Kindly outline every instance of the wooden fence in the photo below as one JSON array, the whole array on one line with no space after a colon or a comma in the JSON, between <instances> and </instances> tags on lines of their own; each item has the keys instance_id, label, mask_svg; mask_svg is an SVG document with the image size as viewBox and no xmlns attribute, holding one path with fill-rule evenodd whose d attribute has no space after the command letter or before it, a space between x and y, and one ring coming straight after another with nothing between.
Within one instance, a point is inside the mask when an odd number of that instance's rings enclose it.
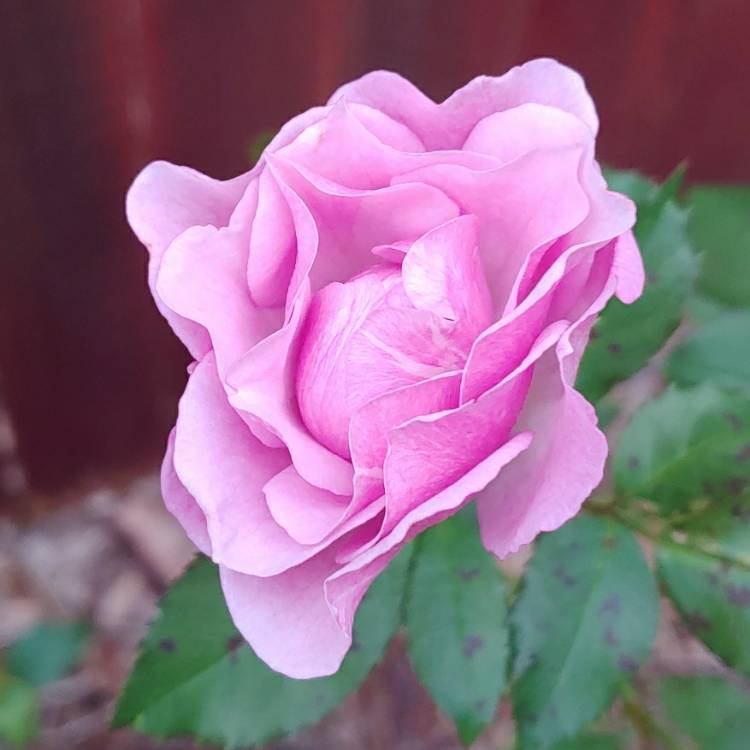
<instances>
[{"instance_id":1,"label":"wooden fence","mask_svg":"<svg viewBox=\"0 0 750 750\"><path fill-rule=\"evenodd\" d=\"M20 456L34 487L51 490L116 469L129 470L158 458L184 379L185 354L155 312L144 284L145 257L123 221L123 196L132 177L147 161L160 156L225 178L246 168L248 146L257 132L275 128L297 111L324 100L339 83L380 66L404 73L435 98L441 98L478 73L498 73L527 58L551 54L585 74L602 116L600 156L615 166L634 166L661 176L687 156L693 180L750 180L750 95L750 4L745 0L233 0L1 0L0 5L0 152L2 243L0 250L0 391L14 423Z\"/></svg>"}]
</instances>

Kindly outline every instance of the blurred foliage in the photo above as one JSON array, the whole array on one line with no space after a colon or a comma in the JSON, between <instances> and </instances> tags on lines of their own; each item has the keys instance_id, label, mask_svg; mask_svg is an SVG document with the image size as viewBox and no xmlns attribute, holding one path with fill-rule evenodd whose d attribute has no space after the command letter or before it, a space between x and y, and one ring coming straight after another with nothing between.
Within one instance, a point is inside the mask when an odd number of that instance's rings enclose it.
<instances>
[{"instance_id":1,"label":"blurred foliage","mask_svg":"<svg viewBox=\"0 0 750 750\"><path fill-rule=\"evenodd\" d=\"M339 673L329 678L299 682L277 675L261 663L239 637L226 611L214 565L200 558L165 596L116 710L115 725L131 724L158 737L188 734L229 747L264 741L317 721L362 681L400 625L405 628L409 655L418 677L468 745L492 719L503 695L514 705L518 750L618 750L635 733L648 748L732 750L749 747L750 696L743 688L714 677L674 677L659 683L660 708L653 712L634 678L652 647L660 613L659 590L674 603L687 628L736 673L750 676L750 265L750 187L684 187L682 166L661 186L636 172L606 172L610 188L628 193L638 206L637 235L647 275L644 296L629 307L614 299L603 312L581 365L577 383L606 424L625 413L616 386L648 366L659 368L666 387L633 413L613 449L608 481L587 504L585 513L554 532L542 535L520 580L509 586L481 547L472 507L422 534L372 587L355 621L356 644ZM597 723L616 701L632 728L620 734L602 733ZM29 701L17 696L18 717L33 716ZM254 161L268 142L264 137L253 148Z\"/></svg>"},{"instance_id":2,"label":"blurred foliage","mask_svg":"<svg viewBox=\"0 0 750 750\"><path fill-rule=\"evenodd\" d=\"M80 623L48 621L40 623L24 633L0 655L0 749L4 741L12 746L23 747L34 739L38 730L39 697L38 689L44 685L64 677L81 659L88 641L88 628Z\"/></svg>"}]
</instances>

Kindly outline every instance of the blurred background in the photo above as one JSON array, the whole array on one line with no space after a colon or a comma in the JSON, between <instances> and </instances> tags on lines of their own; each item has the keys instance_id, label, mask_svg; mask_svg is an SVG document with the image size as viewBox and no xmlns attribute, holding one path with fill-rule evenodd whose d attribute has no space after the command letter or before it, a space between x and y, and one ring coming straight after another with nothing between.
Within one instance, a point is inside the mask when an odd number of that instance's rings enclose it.
<instances>
[{"instance_id":1,"label":"blurred background","mask_svg":"<svg viewBox=\"0 0 750 750\"><path fill-rule=\"evenodd\" d=\"M146 255L124 222L124 193L138 170L155 157L186 164L223 179L248 169L254 142L301 110L325 101L338 85L377 67L399 71L438 101L478 74L497 74L535 56L553 56L583 73L601 115L600 158L606 164L662 177L687 158L689 181L750 181L749 121L750 5L746 0L634 0L624 3L589 0L59 0L0 0L0 152L2 244L0 265L0 648L47 619L82 622L96 634L80 635L85 668L45 689L40 747L149 748L157 745L129 733L105 734L108 710L158 595L191 556L191 548L161 509L156 470L186 376L187 355L154 308L145 284ZM456 742L400 661L394 658L328 724L326 740L308 738L288 747L454 748ZM367 729L347 736L357 706L371 716Z\"/></svg>"}]
</instances>

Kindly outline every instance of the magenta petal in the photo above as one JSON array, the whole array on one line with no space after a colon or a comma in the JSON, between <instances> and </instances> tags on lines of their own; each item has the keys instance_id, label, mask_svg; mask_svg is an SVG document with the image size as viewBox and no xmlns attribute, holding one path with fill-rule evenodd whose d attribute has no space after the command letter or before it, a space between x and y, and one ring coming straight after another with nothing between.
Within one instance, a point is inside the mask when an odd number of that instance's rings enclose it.
<instances>
[{"instance_id":1,"label":"magenta petal","mask_svg":"<svg viewBox=\"0 0 750 750\"><path fill-rule=\"evenodd\" d=\"M273 669L293 678L302 679L324 676L336 672L351 644L351 628L343 629L330 610L325 597L324 582L337 568L334 549L330 548L310 560L279 575L265 578L241 574L224 566L220 568L222 586L230 613L239 631L250 644L257 655Z\"/></svg>"},{"instance_id":2,"label":"magenta petal","mask_svg":"<svg viewBox=\"0 0 750 750\"><path fill-rule=\"evenodd\" d=\"M190 539L200 551L211 556L211 541L208 534L207 524L205 515L195 500L185 487L176 472L174 466L174 456L175 428L169 434L166 452L161 469L161 486L163 499L166 507L180 523Z\"/></svg>"}]
</instances>

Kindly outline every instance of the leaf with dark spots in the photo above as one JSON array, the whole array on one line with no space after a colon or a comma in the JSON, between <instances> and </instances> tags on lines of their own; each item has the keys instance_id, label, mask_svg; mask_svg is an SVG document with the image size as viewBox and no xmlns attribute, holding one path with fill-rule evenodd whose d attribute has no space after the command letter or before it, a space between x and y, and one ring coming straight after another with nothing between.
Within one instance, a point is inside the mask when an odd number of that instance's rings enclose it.
<instances>
[{"instance_id":1,"label":"leaf with dark spots","mask_svg":"<svg viewBox=\"0 0 750 750\"><path fill-rule=\"evenodd\" d=\"M616 648L620 645L620 641L612 627L607 627L605 633L605 643L612 648Z\"/></svg>"},{"instance_id":2,"label":"leaf with dark spots","mask_svg":"<svg viewBox=\"0 0 750 750\"><path fill-rule=\"evenodd\" d=\"M683 619L691 632L707 630L710 629L711 625L708 619L703 614L695 609L684 614Z\"/></svg>"},{"instance_id":3,"label":"leaf with dark spots","mask_svg":"<svg viewBox=\"0 0 750 750\"><path fill-rule=\"evenodd\" d=\"M464 656L468 659L472 658L476 652L480 650L484 645L484 640L481 636L475 635L469 635L464 638L463 652Z\"/></svg>"},{"instance_id":4,"label":"leaf with dark spots","mask_svg":"<svg viewBox=\"0 0 750 750\"><path fill-rule=\"evenodd\" d=\"M461 579L466 582L473 580L480 572L478 568L461 568L458 572Z\"/></svg>"},{"instance_id":5,"label":"leaf with dark spots","mask_svg":"<svg viewBox=\"0 0 750 750\"><path fill-rule=\"evenodd\" d=\"M637 542L631 533L612 521L580 515L555 532L543 535L538 542L512 612L516 649L512 696L521 748L545 748L577 733L606 709L631 674L622 667L624 653L637 666L649 653L655 633L659 610L656 585ZM540 622L550 622L554 625L548 633L533 626ZM575 586L560 585L561 574L576 581ZM575 541L582 547L576 555L569 555L570 545ZM527 720L532 713L540 718L534 722Z\"/></svg>"},{"instance_id":6,"label":"leaf with dark spots","mask_svg":"<svg viewBox=\"0 0 750 750\"><path fill-rule=\"evenodd\" d=\"M692 632L728 665L750 676L750 640L746 637L750 629L750 566L743 561L750 553L747 527L734 523L725 539L713 535L714 549L721 550L727 555L737 553L737 561L734 565L727 557L722 568L710 555L688 546L695 537L689 535L688 542L683 548L672 545L660 547L657 552L657 570L665 589ZM728 508L726 514L731 519Z\"/></svg>"},{"instance_id":7,"label":"leaf with dark spots","mask_svg":"<svg viewBox=\"0 0 750 750\"><path fill-rule=\"evenodd\" d=\"M720 500L727 494L738 496L750 486L750 461L737 461L750 441L750 428L736 429L736 423L750 425L750 398L738 392L724 392L709 382L688 390L681 390L671 387L637 411L621 438L613 458L613 474L617 492L624 497L636 497L653 501L662 514L683 513L696 498ZM742 418L739 422L729 421L725 416L730 413Z\"/></svg>"},{"instance_id":8,"label":"leaf with dark spots","mask_svg":"<svg viewBox=\"0 0 750 750\"><path fill-rule=\"evenodd\" d=\"M561 564L558 564L553 571L553 576L565 586L569 588L574 586L576 582L574 577L571 576Z\"/></svg>"},{"instance_id":9,"label":"leaf with dark spots","mask_svg":"<svg viewBox=\"0 0 750 750\"><path fill-rule=\"evenodd\" d=\"M750 607L750 586L744 585L737 585L730 583L725 588L727 598L730 603L742 607Z\"/></svg>"},{"instance_id":10,"label":"leaf with dark spots","mask_svg":"<svg viewBox=\"0 0 750 750\"><path fill-rule=\"evenodd\" d=\"M215 564L201 556L162 598L157 616L144 641L140 655L121 696L113 723L118 726L130 723L138 729L161 738L187 734L207 743L230 748L254 746L319 720L360 684L381 655L399 624L403 592L411 547L407 547L371 586L357 612L354 627L359 649L348 654L338 672L330 677L307 680L293 680L273 671L260 661L240 637L226 609ZM171 638L181 647L168 654L159 646Z\"/></svg>"},{"instance_id":11,"label":"leaf with dark spots","mask_svg":"<svg viewBox=\"0 0 750 750\"><path fill-rule=\"evenodd\" d=\"M750 310L728 310L698 325L688 335L670 355L665 365L665 374L669 380L682 387L689 387L705 382L711 382L723 388L743 390L750 394Z\"/></svg>"},{"instance_id":12,"label":"leaf with dark spots","mask_svg":"<svg viewBox=\"0 0 750 750\"><path fill-rule=\"evenodd\" d=\"M611 615L615 616L621 612L621 601L619 595L613 594L606 599L598 610L599 616Z\"/></svg>"},{"instance_id":13,"label":"leaf with dark spots","mask_svg":"<svg viewBox=\"0 0 750 750\"><path fill-rule=\"evenodd\" d=\"M637 671L639 664L638 660L627 654L621 654L618 658L618 667L627 674L633 674Z\"/></svg>"},{"instance_id":14,"label":"leaf with dark spots","mask_svg":"<svg viewBox=\"0 0 750 750\"><path fill-rule=\"evenodd\" d=\"M508 649L506 587L494 559L485 551L480 540L473 503L451 518L424 532L418 539L406 605L406 620L409 656L417 674L442 711L454 721L461 741L469 745L493 718L498 701L506 682Z\"/></svg>"},{"instance_id":15,"label":"leaf with dark spots","mask_svg":"<svg viewBox=\"0 0 750 750\"><path fill-rule=\"evenodd\" d=\"M750 733L750 693L724 679L707 676L683 677L672 676L662 679L658 691L665 716L671 724L668 728L675 741L674 748L696 748L700 750L745 750L748 746L748 737ZM676 734L678 730L685 733L686 737Z\"/></svg>"},{"instance_id":16,"label":"leaf with dark spots","mask_svg":"<svg viewBox=\"0 0 750 750\"><path fill-rule=\"evenodd\" d=\"M170 638L164 638L159 641L158 646L159 649L167 653L171 653L175 651L176 645L174 639Z\"/></svg>"},{"instance_id":17,"label":"leaf with dark spots","mask_svg":"<svg viewBox=\"0 0 750 750\"><path fill-rule=\"evenodd\" d=\"M626 305L616 299L611 300L602 312L596 326L597 336L589 342L579 369L576 386L590 402L597 402L611 390L612 386L638 372L663 345L682 320L684 302L692 290L699 266L697 255L693 251L687 235L687 213L669 195L668 191L652 184L650 190L637 196L637 222L635 230L645 267L647 282L642 296L632 304Z\"/></svg>"},{"instance_id":18,"label":"leaf with dark spots","mask_svg":"<svg viewBox=\"0 0 750 750\"><path fill-rule=\"evenodd\" d=\"M733 413L728 412L724 414L724 417L727 421L733 430L740 431L743 427L743 421L739 417L739 416Z\"/></svg>"}]
</instances>

